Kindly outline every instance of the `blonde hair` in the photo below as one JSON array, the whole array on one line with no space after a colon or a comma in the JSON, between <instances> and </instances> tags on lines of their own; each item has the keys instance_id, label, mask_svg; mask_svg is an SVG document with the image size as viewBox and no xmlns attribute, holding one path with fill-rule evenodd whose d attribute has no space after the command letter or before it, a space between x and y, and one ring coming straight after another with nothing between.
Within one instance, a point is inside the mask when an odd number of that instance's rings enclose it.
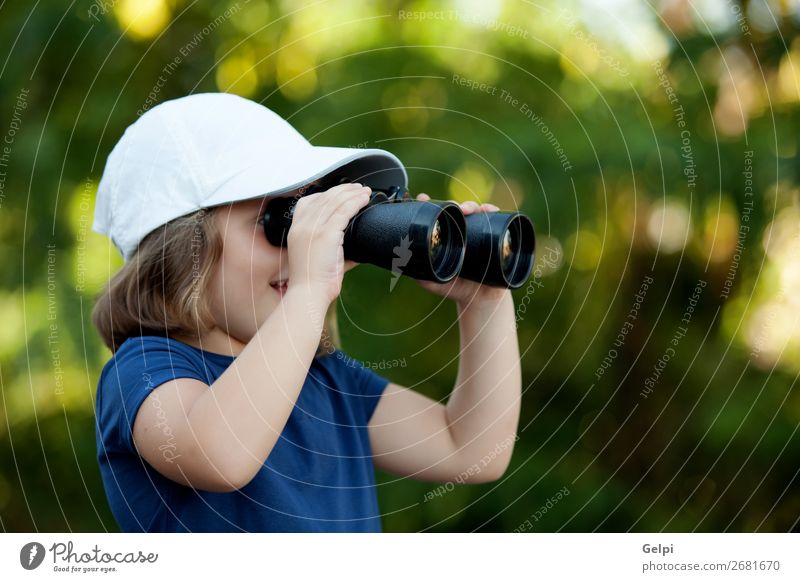
<instances>
[{"instance_id":1,"label":"blonde hair","mask_svg":"<svg viewBox=\"0 0 800 582\"><path fill-rule=\"evenodd\" d=\"M149 233L139 244L135 253L109 281L104 289L97 295L92 313L92 321L105 345L114 353L127 338L149 335L188 337L198 337L210 331L215 323L207 301L210 282L222 253L223 239L213 219L215 208L200 210L173 220ZM332 352L340 343L335 301L326 314L322 337L314 357Z\"/></svg>"}]
</instances>

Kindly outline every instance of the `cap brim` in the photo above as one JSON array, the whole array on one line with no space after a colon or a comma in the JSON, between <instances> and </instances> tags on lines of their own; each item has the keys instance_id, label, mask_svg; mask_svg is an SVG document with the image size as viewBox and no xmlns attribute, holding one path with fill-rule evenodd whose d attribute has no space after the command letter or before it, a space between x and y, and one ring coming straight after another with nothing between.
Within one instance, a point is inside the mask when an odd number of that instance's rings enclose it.
<instances>
[{"instance_id":1,"label":"cap brim","mask_svg":"<svg viewBox=\"0 0 800 582\"><path fill-rule=\"evenodd\" d=\"M385 188L396 185L407 189L408 177L402 162L390 152L379 149L364 149L315 146L285 157L279 167L269 164L269 160L247 167L227 180L204 201L204 206L209 207L261 197L279 196L330 174L346 176L353 182L359 182L374 188Z\"/></svg>"}]
</instances>

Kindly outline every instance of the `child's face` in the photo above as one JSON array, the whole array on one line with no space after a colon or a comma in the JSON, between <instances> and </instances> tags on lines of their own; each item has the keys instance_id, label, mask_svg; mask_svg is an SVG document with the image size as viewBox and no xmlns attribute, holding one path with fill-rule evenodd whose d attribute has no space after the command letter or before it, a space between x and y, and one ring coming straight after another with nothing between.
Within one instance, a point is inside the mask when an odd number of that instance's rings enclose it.
<instances>
[{"instance_id":1,"label":"child's face","mask_svg":"<svg viewBox=\"0 0 800 582\"><path fill-rule=\"evenodd\" d=\"M287 280L289 268L287 248L274 246L266 239L261 219L269 199L257 198L219 208L213 215L223 240L222 254L210 284L210 306L218 328L243 344L249 342L259 328L280 302L287 286L278 287L273 284L282 279ZM295 191L286 196L296 195Z\"/></svg>"}]
</instances>

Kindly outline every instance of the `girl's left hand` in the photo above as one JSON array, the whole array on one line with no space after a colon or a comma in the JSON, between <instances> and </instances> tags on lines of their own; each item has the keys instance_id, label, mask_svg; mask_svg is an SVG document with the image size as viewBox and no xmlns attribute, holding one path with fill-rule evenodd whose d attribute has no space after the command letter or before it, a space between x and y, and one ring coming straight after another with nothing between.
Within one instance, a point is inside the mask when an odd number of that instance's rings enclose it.
<instances>
[{"instance_id":1,"label":"girl's left hand","mask_svg":"<svg viewBox=\"0 0 800 582\"><path fill-rule=\"evenodd\" d=\"M421 287L433 293L453 300L462 306L466 306L474 302L481 303L486 301L497 302L510 293L509 289L485 285L456 276L453 280L443 284L421 280L416 280ZM488 203L480 205L473 201L467 201L460 205L462 211L465 216L477 212L495 212L501 210L496 206ZM430 200L430 196L421 192L417 197L417 200L425 201Z\"/></svg>"}]
</instances>

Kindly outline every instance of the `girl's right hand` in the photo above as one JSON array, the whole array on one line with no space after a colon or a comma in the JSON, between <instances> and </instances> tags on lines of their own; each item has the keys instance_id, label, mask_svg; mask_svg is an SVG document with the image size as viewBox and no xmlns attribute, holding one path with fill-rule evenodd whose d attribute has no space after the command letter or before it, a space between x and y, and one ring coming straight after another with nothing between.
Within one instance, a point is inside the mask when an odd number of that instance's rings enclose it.
<instances>
[{"instance_id":1,"label":"girl's right hand","mask_svg":"<svg viewBox=\"0 0 800 582\"><path fill-rule=\"evenodd\" d=\"M306 287L311 293L319 293L327 306L340 294L344 272L356 264L351 261L345 261L343 248L344 232L350 221L369 201L371 189L358 183L347 183L335 186L326 191L302 196L297 201L287 237L287 244L289 267L289 289L295 286Z\"/></svg>"}]
</instances>

